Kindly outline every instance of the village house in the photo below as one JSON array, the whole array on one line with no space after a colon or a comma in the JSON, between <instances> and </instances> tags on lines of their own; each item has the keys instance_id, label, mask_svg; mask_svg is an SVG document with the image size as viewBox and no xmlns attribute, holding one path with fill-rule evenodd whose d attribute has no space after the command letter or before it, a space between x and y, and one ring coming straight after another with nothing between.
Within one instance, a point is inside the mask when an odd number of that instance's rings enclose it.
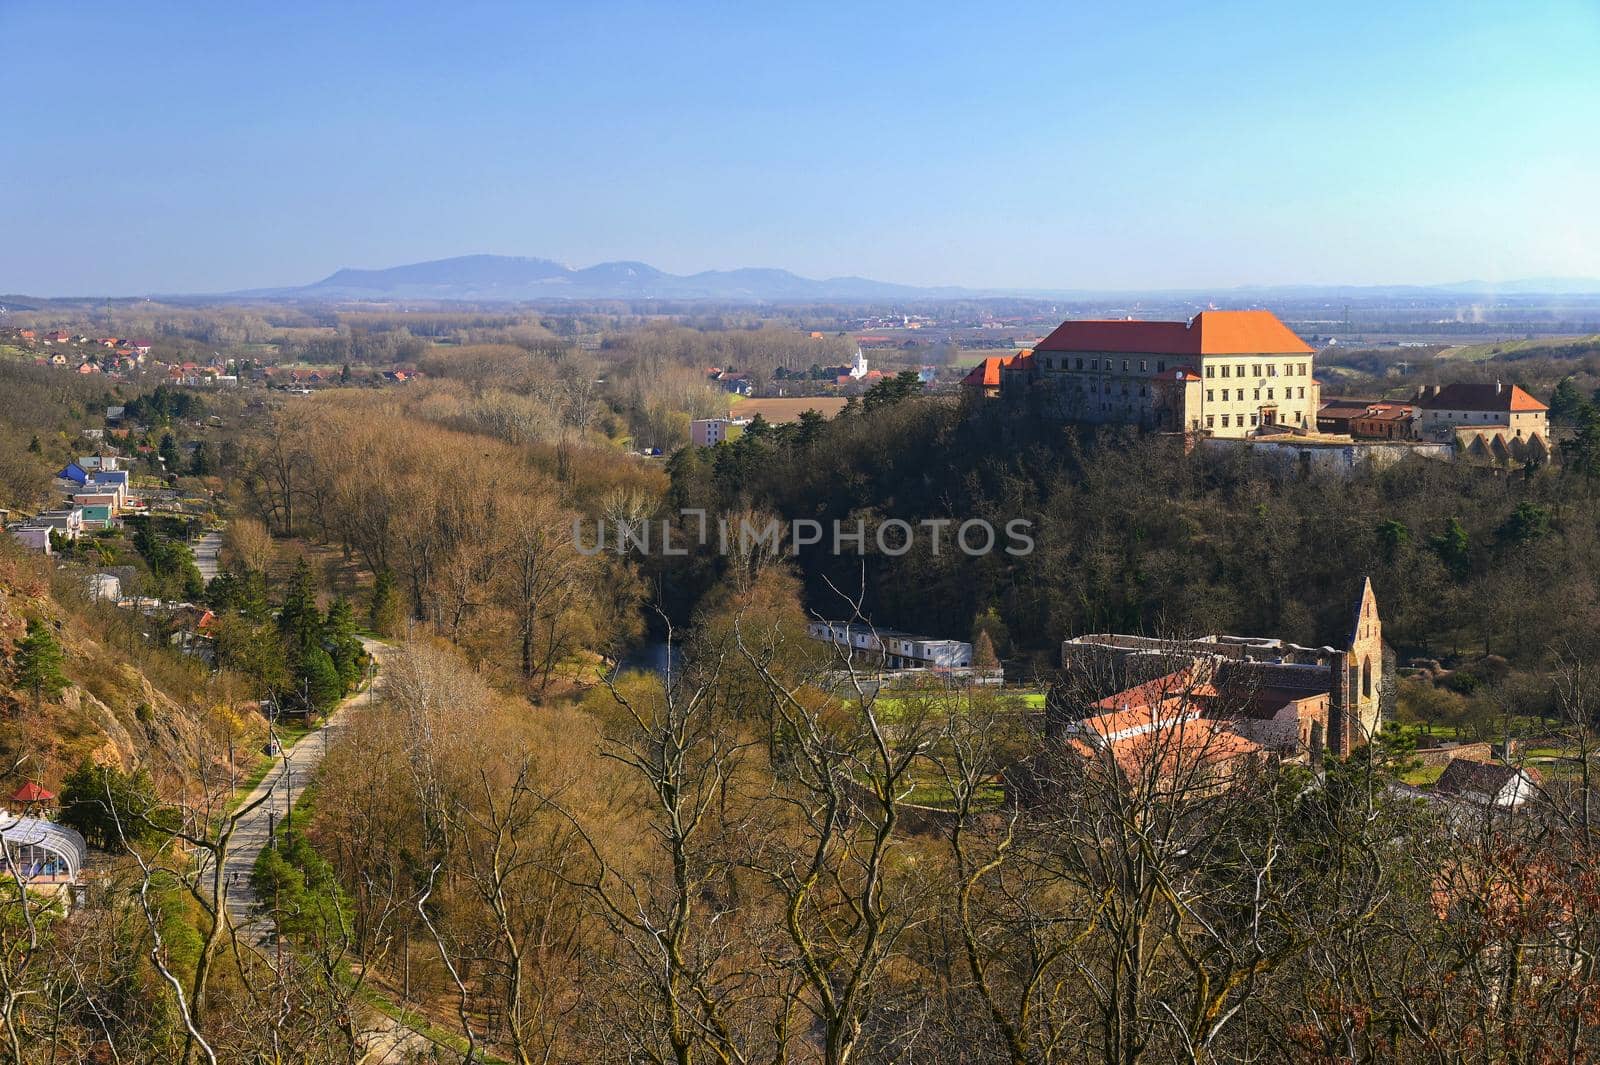
<instances>
[{"instance_id":1,"label":"village house","mask_svg":"<svg viewBox=\"0 0 1600 1065\"><path fill-rule=\"evenodd\" d=\"M1431 790L1433 795L1484 806L1509 808L1519 806L1535 796L1543 783L1541 775L1533 767L1520 767L1499 763L1474 761L1466 759L1452 759Z\"/></svg>"},{"instance_id":2,"label":"village house","mask_svg":"<svg viewBox=\"0 0 1600 1065\"><path fill-rule=\"evenodd\" d=\"M27 548L47 555L53 552L50 540L51 527L44 525L31 525L25 524L10 528L9 532L18 543Z\"/></svg>"}]
</instances>

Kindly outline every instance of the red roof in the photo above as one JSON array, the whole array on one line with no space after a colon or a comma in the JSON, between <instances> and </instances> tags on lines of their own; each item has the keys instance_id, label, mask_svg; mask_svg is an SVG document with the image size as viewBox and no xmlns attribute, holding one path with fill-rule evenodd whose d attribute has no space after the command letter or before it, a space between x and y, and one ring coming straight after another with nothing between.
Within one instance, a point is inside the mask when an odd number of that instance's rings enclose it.
<instances>
[{"instance_id":1,"label":"red roof","mask_svg":"<svg viewBox=\"0 0 1600 1065\"><path fill-rule=\"evenodd\" d=\"M1478 384L1459 382L1443 386L1437 395L1420 395L1416 404L1426 409L1448 410L1537 412L1549 410L1547 406L1514 384L1507 386L1499 382Z\"/></svg>"},{"instance_id":2,"label":"red roof","mask_svg":"<svg viewBox=\"0 0 1600 1065\"><path fill-rule=\"evenodd\" d=\"M56 794L46 789L34 781L29 781L18 788L10 795L10 802L29 803L50 801L56 798Z\"/></svg>"},{"instance_id":3,"label":"red roof","mask_svg":"<svg viewBox=\"0 0 1600 1065\"><path fill-rule=\"evenodd\" d=\"M1303 342L1270 311L1204 311L1187 322L1124 320L1085 320L1064 322L1038 345L1038 350L1184 355L1313 353L1313 349Z\"/></svg>"},{"instance_id":4,"label":"red roof","mask_svg":"<svg viewBox=\"0 0 1600 1065\"><path fill-rule=\"evenodd\" d=\"M1001 386L1001 370L1015 365L1020 368L1026 366L1033 353L1033 349L1024 349L1017 353L1009 356L988 356L962 379L961 384L965 386L991 388Z\"/></svg>"}]
</instances>

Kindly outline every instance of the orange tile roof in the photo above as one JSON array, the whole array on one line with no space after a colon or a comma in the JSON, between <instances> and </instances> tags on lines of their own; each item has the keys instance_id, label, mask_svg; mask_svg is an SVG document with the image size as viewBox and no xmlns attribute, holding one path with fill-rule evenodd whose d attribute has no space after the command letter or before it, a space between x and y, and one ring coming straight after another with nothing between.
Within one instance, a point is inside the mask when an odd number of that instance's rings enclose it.
<instances>
[{"instance_id":1,"label":"orange tile roof","mask_svg":"<svg viewBox=\"0 0 1600 1065\"><path fill-rule=\"evenodd\" d=\"M963 378L961 384L966 386L992 388L1001 386L1001 369L1028 361L1033 353L1033 349L1025 349L1011 356L993 356L987 357Z\"/></svg>"},{"instance_id":2,"label":"orange tile roof","mask_svg":"<svg viewBox=\"0 0 1600 1065\"><path fill-rule=\"evenodd\" d=\"M1038 345L1039 350L1185 355L1261 354L1310 354L1314 352L1270 311L1204 311L1187 322L1123 320L1089 320L1064 322Z\"/></svg>"},{"instance_id":3,"label":"orange tile roof","mask_svg":"<svg viewBox=\"0 0 1600 1065\"><path fill-rule=\"evenodd\" d=\"M1503 386L1499 383L1473 383L1457 382L1443 387L1436 396L1423 395L1415 402L1425 409L1448 410L1534 412L1549 410L1547 406L1516 385Z\"/></svg>"}]
</instances>

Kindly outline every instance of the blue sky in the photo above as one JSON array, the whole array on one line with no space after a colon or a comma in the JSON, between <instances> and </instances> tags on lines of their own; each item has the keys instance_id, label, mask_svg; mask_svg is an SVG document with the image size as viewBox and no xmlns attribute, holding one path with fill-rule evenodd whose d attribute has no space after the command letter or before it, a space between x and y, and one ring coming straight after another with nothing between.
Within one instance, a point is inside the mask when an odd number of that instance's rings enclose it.
<instances>
[{"instance_id":1,"label":"blue sky","mask_svg":"<svg viewBox=\"0 0 1600 1065\"><path fill-rule=\"evenodd\" d=\"M375 267L476 252L552 257L581 266L624 257L674 271L777 265L810 276L855 274L904 283L1023 287L1216 287L1260 283L1396 283L1600 274L1600 3L1008 3L703 4L699 3L125 3L1 0L0 291L46 295L210 291L311 282L343 266Z\"/></svg>"}]
</instances>

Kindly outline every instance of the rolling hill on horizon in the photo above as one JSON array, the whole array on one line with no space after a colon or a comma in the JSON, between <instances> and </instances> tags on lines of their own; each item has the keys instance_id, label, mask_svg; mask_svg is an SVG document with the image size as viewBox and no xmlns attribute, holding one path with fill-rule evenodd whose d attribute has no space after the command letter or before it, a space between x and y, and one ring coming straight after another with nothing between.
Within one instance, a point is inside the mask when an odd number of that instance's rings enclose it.
<instances>
[{"instance_id":1,"label":"rolling hill on horizon","mask_svg":"<svg viewBox=\"0 0 1600 1065\"><path fill-rule=\"evenodd\" d=\"M546 300L711 300L737 302L860 301L895 299L953 299L1007 297L1053 299L1075 299L1120 295L1223 295L1279 296L1486 295L1600 295L1600 279L1544 278L1499 282L1467 281L1433 285L1250 285L1221 289L1057 289L922 287L851 276L811 279L777 267L708 270L686 275L672 274L640 261L611 261L578 268L547 258L478 254L379 268L343 268L309 285L219 293L217 297L276 299L519 302Z\"/></svg>"}]
</instances>

